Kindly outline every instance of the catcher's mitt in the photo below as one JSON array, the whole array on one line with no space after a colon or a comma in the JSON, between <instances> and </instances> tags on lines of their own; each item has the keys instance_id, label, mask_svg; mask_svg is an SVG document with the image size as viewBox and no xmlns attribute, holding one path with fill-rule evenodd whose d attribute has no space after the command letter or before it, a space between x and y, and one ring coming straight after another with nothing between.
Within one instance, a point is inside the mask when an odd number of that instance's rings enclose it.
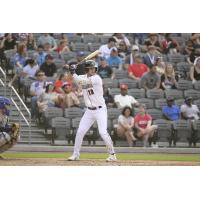
<instances>
[{"instance_id":1,"label":"catcher's mitt","mask_svg":"<svg viewBox=\"0 0 200 200\"><path fill-rule=\"evenodd\" d=\"M20 126L18 123L13 123L11 126L11 134L10 135L12 139L16 139L16 141L19 136Z\"/></svg>"}]
</instances>

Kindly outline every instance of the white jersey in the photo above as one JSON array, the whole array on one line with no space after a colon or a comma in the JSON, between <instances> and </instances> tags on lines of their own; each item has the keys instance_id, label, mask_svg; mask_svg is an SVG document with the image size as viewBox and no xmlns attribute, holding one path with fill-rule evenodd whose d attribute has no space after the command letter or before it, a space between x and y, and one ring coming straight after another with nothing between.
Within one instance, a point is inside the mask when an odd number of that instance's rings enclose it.
<instances>
[{"instance_id":1,"label":"white jersey","mask_svg":"<svg viewBox=\"0 0 200 200\"><path fill-rule=\"evenodd\" d=\"M83 94L86 107L96 107L100 106L104 107L105 105L105 101L103 97L103 86L102 80L99 75L96 74L90 77L87 77L87 75L80 75L74 74L73 77L76 83L78 83L82 85Z\"/></svg>"}]
</instances>

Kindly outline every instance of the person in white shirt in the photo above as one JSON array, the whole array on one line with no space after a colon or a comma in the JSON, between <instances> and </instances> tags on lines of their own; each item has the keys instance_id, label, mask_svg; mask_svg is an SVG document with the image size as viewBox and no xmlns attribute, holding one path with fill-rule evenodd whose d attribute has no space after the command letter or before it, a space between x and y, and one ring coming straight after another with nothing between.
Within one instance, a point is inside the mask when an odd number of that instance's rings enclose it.
<instances>
[{"instance_id":1,"label":"person in white shirt","mask_svg":"<svg viewBox=\"0 0 200 200\"><path fill-rule=\"evenodd\" d=\"M126 106L130 107L131 108L135 107L133 106L138 106L139 104L137 100L133 97L129 95L128 94L128 86L126 84L122 84L120 85L121 93L122 94L116 95L115 95L114 99L115 105L116 103L117 108L121 109L125 107Z\"/></svg>"},{"instance_id":2,"label":"person in white shirt","mask_svg":"<svg viewBox=\"0 0 200 200\"><path fill-rule=\"evenodd\" d=\"M71 157L68 158L69 161L72 161L79 160L80 153L80 149L82 144L83 138L89 129L94 123L96 121L98 126L99 132L106 145L108 150L109 156L106 160L107 161L115 161L117 160L114 149L112 140L111 139L107 131L107 110L104 98L103 97L103 87L102 80L98 74L97 73L97 67L98 69L96 62L92 60L89 60L84 63L86 74L84 75L77 75L75 72L76 68L77 67L73 65L68 68L73 76L73 78L77 84L81 84L84 98L85 104L87 108L80 122L78 130L76 135L75 142L74 151Z\"/></svg>"},{"instance_id":3,"label":"person in white shirt","mask_svg":"<svg viewBox=\"0 0 200 200\"><path fill-rule=\"evenodd\" d=\"M101 57L105 57L107 59L110 55L112 48L115 47L116 40L113 38L109 38L108 41L108 43L104 45L100 46L99 51L100 51L100 55Z\"/></svg>"}]
</instances>

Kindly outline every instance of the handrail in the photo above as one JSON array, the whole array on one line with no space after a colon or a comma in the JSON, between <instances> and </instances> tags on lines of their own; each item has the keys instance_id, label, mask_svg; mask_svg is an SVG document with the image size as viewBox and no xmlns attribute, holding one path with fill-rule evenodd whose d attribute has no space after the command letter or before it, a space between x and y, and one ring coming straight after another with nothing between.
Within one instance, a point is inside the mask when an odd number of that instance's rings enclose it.
<instances>
[{"instance_id":1,"label":"handrail","mask_svg":"<svg viewBox=\"0 0 200 200\"><path fill-rule=\"evenodd\" d=\"M0 69L0 70L3 75L5 84L4 84L2 80L1 79L1 83L4 87L4 94L6 97L6 87L5 86L7 78L6 74L2 68L1 66Z\"/></svg>"},{"instance_id":2,"label":"handrail","mask_svg":"<svg viewBox=\"0 0 200 200\"><path fill-rule=\"evenodd\" d=\"M6 78L6 74L2 68L3 67L0 67L0 71L1 71L4 77L5 78Z\"/></svg>"}]
</instances>

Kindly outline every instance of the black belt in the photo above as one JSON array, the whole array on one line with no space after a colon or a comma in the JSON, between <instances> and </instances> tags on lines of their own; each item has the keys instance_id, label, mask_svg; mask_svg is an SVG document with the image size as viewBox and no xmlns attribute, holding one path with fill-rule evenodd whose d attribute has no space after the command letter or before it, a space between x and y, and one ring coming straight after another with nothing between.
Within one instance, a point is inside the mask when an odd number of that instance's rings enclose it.
<instances>
[{"instance_id":1,"label":"black belt","mask_svg":"<svg viewBox=\"0 0 200 200\"><path fill-rule=\"evenodd\" d=\"M90 110L97 110L98 108L102 108L102 106L97 106L99 107L86 107Z\"/></svg>"}]
</instances>

